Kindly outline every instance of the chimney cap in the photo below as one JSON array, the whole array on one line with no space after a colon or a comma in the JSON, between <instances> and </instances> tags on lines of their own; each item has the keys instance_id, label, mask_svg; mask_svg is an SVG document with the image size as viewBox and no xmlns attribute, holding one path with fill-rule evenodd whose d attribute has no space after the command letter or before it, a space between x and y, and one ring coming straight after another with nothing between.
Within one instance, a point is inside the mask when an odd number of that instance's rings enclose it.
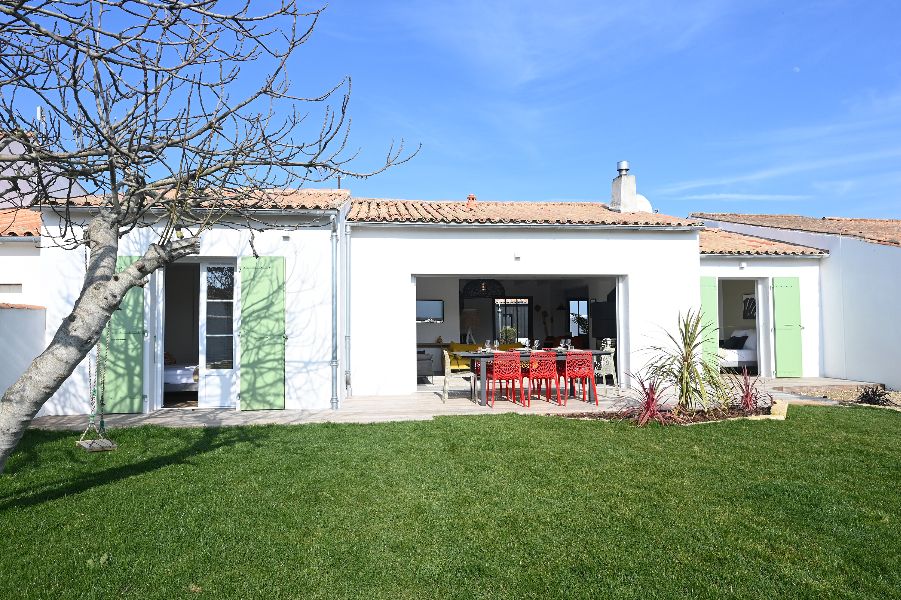
<instances>
[{"instance_id":1,"label":"chimney cap","mask_svg":"<svg viewBox=\"0 0 901 600\"><path fill-rule=\"evenodd\" d=\"M630 166L628 160L622 160L618 161L616 167L619 175L624 175L628 173Z\"/></svg>"},{"instance_id":2,"label":"chimney cap","mask_svg":"<svg viewBox=\"0 0 901 600\"><path fill-rule=\"evenodd\" d=\"M466 204L467 208L473 208L476 203L477 199L475 194L474 194L469 193L467 197L467 201Z\"/></svg>"}]
</instances>

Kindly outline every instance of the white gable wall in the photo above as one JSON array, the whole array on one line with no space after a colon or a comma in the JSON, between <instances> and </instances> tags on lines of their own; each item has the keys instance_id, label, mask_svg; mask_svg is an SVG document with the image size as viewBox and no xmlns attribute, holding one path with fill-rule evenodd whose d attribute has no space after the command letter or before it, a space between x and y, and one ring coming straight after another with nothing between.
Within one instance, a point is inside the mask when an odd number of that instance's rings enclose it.
<instances>
[{"instance_id":1,"label":"white gable wall","mask_svg":"<svg viewBox=\"0 0 901 600\"><path fill-rule=\"evenodd\" d=\"M330 228L312 228L291 231L275 230L255 233L253 243L258 255L285 256L286 262L286 409L322 409L330 407L331 387L331 261ZM85 271L83 250L66 250L52 246L42 250L41 261L46 283L39 302L47 307L45 344L49 342L62 319L69 314L81 288ZM90 412L87 359L45 405L40 414L78 414ZM202 234L200 257L213 259L233 259L253 255L249 232L218 228ZM144 406L149 408L149 398L155 393L153 371L158 368L156 346L163 341L156 339L156 279L163 276L159 270L144 289L145 305L145 321L148 332L145 348L145 393L149 396ZM155 238L151 228L133 231L120 242L119 255L140 255ZM240 352L239 337L236 360Z\"/></svg>"},{"instance_id":2,"label":"white gable wall","mask_svg":"<svg viewBox=\"0 0 901 600\"><path fill-rule=\"evenodd\" d=\"M760 350L759 357L759 371L762 376L773 377L775 366L773 331L772 277L798 277L802 322L802 377L819 377L823 371L824 355L822 349L822 321L820 309L820 260L815 258L745 256L701 256L700 275L725 279L756 279L764 285L757 285L759 323L758 340ZM721 338L730 333L722 331Z\"/></svg>"},{"instance_id":3,"label":"white gable wall","mask_svg":"<svg viewBox=\"0 0 901 600\"><path fill-rule=\"evenodd\" d=\"M714 221L709 221L711 225L724 229L828 250L831 255L821 260L820 293L824 376L878 382L901 390L901 343L901 321L898 317L898 299L901 295L901 248L867 242L857 238Z\"/></svg>"},{"instance_id":4,"label":"white gable wall","mask_svg":"<svg viewBox=\"0 0 901 600\"><path fill-rule=\"evenodd\" d=\"M44 283L40 269L40 238L32 237L18 237L9 239L0 238L0 287L0 303L43 305L44 293ZM14 286L21 285L21 291L8 291L5 284Z\"/></svg>"},{"instance_id":5,"label":"white gable wall","mask_svg":"<svg viewBox=\"0 0 901 600\"><path fill-rule=\"evenodd\" d=\"M0 343L0 395L19 378L34 358L43 351L42 338L45 325L45 310L40 308L6 308L0 307L0 334L2 334L2 343Z\"/></svg>"},{"instance_id":6,"label":"white gable wall","mask_svg":"<svg viewBox=\"0 0 901 600\"><path fill-rule=\"evenodd\" d=\"M478 228L452 227L353 225L351 237L351 329L352 389L354 396L408 394L416 391L416 350L417 332L415 320L416 275L466 277L571 275L576 276L626 276L620 299L625 326L618 348L626 371L640 369L647 361L646 347L664 342L664 329L675 329L679 312L699 305L698 231L666 231L564 227L513 228L484 226Z\"/></svg>"}]
</instances>

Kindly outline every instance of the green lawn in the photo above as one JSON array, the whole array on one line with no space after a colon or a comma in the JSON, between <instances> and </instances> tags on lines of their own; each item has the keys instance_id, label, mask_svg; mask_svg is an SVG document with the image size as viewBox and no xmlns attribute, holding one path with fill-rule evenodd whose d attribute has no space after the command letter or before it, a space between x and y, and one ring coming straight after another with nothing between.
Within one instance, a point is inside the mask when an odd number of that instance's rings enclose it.
<instances>
[{"instance_id":1,"label":"green lawn","mask_svg":"<svg viewBox=\"0 0 901 600\"><path fill-rule=\"evenodd\" d=\"M515 415L441 418L431 422L178 430L147 428L114 431L118 452L90 455L73 448L73 434L30 431L0 480L0 598L151 597L293 598L312 597L597 597L652 598L899 597L901 586L901 413L874 409L792 407L787 421L741 421L698 426L638 429L627 424Z\"/></svg>"}]
</instances>

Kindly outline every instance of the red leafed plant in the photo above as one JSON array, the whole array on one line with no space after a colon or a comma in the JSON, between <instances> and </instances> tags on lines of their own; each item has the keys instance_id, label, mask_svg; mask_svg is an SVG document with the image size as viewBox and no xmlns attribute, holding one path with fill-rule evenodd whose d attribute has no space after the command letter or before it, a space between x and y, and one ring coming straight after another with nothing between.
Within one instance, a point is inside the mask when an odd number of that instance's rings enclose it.
<instances>
[{"instance_id":1,"label":"red leafed plant","mask_svg":"<svg viewBox=\"0 0 901 600\"><path fill-rule=\"evenodd\" d=\"M753 414L762 408L771 404L772 398L758 387L758 377L751 377L748 372L747 368L743 366L741 378L733 378L733 388L739 404L739 408L746 413Z\"/></svg>"},{"instance_id":2,"label":"red leafed plant","mask_svg":"<svg viewBox=\"0 0 901 600\"><path fill-rule=\"evenodd\" d=\"M661 397L666 388L654 379L646 380L640 376L636 376L639 386L640 406L630 409L628 416L634 416L639 427L644 426L652 421L656 421L662 425L666 425L666 420L661 410Z\"/></svg>"}]
</instances>

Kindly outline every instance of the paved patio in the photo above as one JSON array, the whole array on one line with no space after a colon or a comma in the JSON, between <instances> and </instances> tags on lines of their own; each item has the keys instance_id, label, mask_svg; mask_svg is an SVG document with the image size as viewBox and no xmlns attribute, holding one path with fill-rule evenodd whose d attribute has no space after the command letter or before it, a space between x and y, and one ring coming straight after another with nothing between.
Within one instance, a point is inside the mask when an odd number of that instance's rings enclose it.
<instances>
[{"instance_id":1,"label":"paved patio","mask_svg":"<svg viewBox=\"0 0 901 600\"><path fill-rule=\"evenodd\" d=\"M110 429L148 425L175 427L203 427L266 424L349 423L369 423L395 421L426 420L445 415L485 415L505 413L536 414L563 414L617 410L623 408L629 400L609 387L605 396L603 388L598 388L600 405L584 402L580 398L570 398L565 407L534 398L529 408L498 397L494 407L479 405L470 399L470 392L467 384L455 381L445 404L441 399L441 377L436 376L432 384L419 386L418 393L401 396L355 397L346 399L338 410L280 410L241 412L231 409L200 409L194 408L164 409L148 414L116 414L106 416L106 424ZM86 415L44 416L34 419L30 425L34 428L61 430L83 430L87 422Z\"/></svg>"},{"instance_id":2,"label":"paved patio","mask_svg":"<svg viewBox=\"0 0 901 600\"><path fill-rule=\"evenodd\" d=\"M531 406L526 407L499 398L494 407L482 406L471 400L468 384L458 380L453 381L446 404L441 401L442 376L435 376L432 383L420 385L417 392L411 395L370 397L359 396L346 399L338 410L282 410L241 412L230 409L203 409L191 408L163 409L150 414L122 414L108 415L106 421L109 428L155 425L169 427L203 427L266 424L349 423L370 423L396 421L426 420L445 415L485 415L507 413L543 415L620 410L634 403L634 394L611 387L598 387L600 405L581 401L581 396L570 399L565 407L533 398ZM793 393L792 389L803 390L810 387L847 386L857 387L868 382L823 378L761 379L762 386L777 399L790 403L838 404L836 402ZM88 422L86 415L40 416L32 421L31 428L82 431Z\"/></svg>"}]
</instances>

